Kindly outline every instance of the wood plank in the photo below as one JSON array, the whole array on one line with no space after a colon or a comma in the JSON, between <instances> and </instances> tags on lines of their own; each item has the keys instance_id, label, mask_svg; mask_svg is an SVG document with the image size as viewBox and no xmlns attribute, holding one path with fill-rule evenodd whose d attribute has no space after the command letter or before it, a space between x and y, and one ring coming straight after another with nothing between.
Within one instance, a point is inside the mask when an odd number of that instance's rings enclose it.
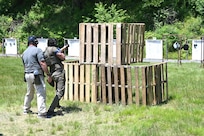
<instances>
[{"instance_id":1,"label":"wood plank","mask_svg":"<svg viewBox=\"0 0 204 136\"><path fill-rule=\"evenodd\" d=\"M107 68L107 74L108 80L107 78L108 82L108 103L112 105L113 101L112 100L112 84L111 71L111 67L109 66L105 67Z\"/></svg>"},{"instance_id":2,"label":"wood plank","mask_svg":"<svg viewBox=\"0 0 204 136\"><path fill-rule=\"evenodd\" d=\"M139 68L137 67L135 67L135 90L136 98L135 96L136 101L136 105L138 105L139 107L140 103L140 97L139 84Z\"/></svg>"},{"instance_id":3,"label":"wood plank","mask_svg":"<svg viewBox=\"0 0 204 136\"><path fill-rule=\"evenodd\" d=\"M90 65L86 65L86 70L85 74L86 80L85 90L86 100L87 103L90 103Z\"/></svg>"},{"instance_id":4,"label":"wood plank","mask_svg":"<svg viewBox=\"0 0 204 136\"><path fill-rule=\"evenodd\" d=\"M121 65L122 62L121 61L122 54L120 53L122 53L121 51L122 47L121 49L122 44L121 46L122 40L122 28L120 27L122 27L121 23L117 23L116 26L116 63L117 65Z\"/></svg>"},{"instance_id":5,"label":"wood plank","mask_svg":"<svg viewBox=\"0 0 204 136\"><path fill-rule=\"evenodd\" d=\"M101 25L101 63L104 64L106 63L106 24L104 23L102 24Z\"/></svg>"},{"instance_id":6,"label":"wood plank","mask_svg":"<svg viewBox=\"0 0 204 136\"><path fill-rule=\"evenodd\" d=\"M167 63L165 63L165 74L166 88L166 101L168 101L168 76L167 73L168 75L167 70Z\"/></svg>"},{"instance_id":7,"label":"wood plank","mask_svg":"<svg viewBox=\"0 0 204 136\"><path fill-rule=\"evenodd\" d=\"M148 66L147 71L147 103L148 105L152 105L153 103L153 99L154 101L153 97L152 82L152 75L153 77L152 70L152 66Z\"/></svg>"},{"instance_id":8,"label":"wood plank","mask_svg":"<svg viewBox=\"0 0 204 136\"><path fill-rule=\"evenodd\" d=\"M84 88L85 81L84 83L85 79L84 70L85 65L80 65L80 102L84 102L84 96L85 98L84 94L85 96L84 91L85 91Z\"/></svg>"},{"instance_id":9,"label":"wood plank","mask_svg":"<svg viewBox=\"0 0 204 136\"><path fill-rule=\"evenodd\" d=\"M96 63L94 64L98 63L99 59L99 55L98 44L98 39L99 41L98 37L99 31L98 24L94 24L93 29L93 63Z\"/></svg>"},{"instance_id":10,"label":"wood plank","mask_svg":"<svg viewBox=\"0 0 204 136\"><path fill-rule=\"evenodd\" d=\"M97 72L96 65L92 65L92 92L91 90L92 94L92 95L91 99L92 97L91 101L94 103L98 102L97 101L97 75L98 73Z\"/></svg>"},{"instance_id":11,"label":"wood plank","mask_svg":"<svg viewBox=\"0 0 204 136\"><path fill-rule=\"evenodd\" d=\"M70 63L69 66L69 79L68 77L69 81L69 100L72 101L73 101L74 97L73 99L73 64Z\"/></svg>"},{"instance_id":12,"label":"wood plank","mask_svg":"<svg viewBox=\"0 0 204 136\"><path fill-rule=\"evenodd\" d=\"M68 100L68 85L69 87L68 78L67 80L66 78L65 85L65 92L63 98L64 100ZM68 76L68 71L69 71L68 67L68 63L64 63L65 77L67 78Z\"/></svg>"},{"instance_id":13,"label":"wood plank","mask_svg":"<svg viewBox=\"0 0 204 136\"><path fill-rule=\"evenodd\" d=\"M91 30L91 24L89 23L87 23L86 38L87 41L86 44L87 42L86 47L86 62L90 63L92 59L92 55L91 48L92 47L91 42L92 35Z\"/></svg>"},{"instance_id":14,"label":"wood plank","mask_svg":"<svg viewBox=\"0 0 204 136\"><path fill-rule=\"evenodd\" d=\"M85 24L84 23L80 23L79 26L79 35L80 45L80 49L79 62L82 63L84 62L84 58L85 56L84 51L85 47L84 49L85 45L85 42L84 44L85 40Z\"/></svg>"},{"instance_id":15,"label":"wood plank","mask_svg":"<svg viewBox=\"0 0 204 136\"><path fill-rule=\"evenodd\" d=\"M125 74L124 69L125 71L124 66L121 65L120 67L120 71L121 85L121 103L124 105L126 105L126 98L125 93L126 95L125 90Z\"/></svg>"},{"instance_id":16,"label":"wood plank","mask_svg":"<svg viewBox=\"0 0 204 136\"><path fill-rule=\"evenodd\" d=\"M113 24L112 23L108 25L108 64L111 65L113 64Z\"/></svg>"},{"instance_id":17,"label":"wood plank","mask_svg":"<svg viewBox=\"0 0 204 136\"><path fill-rule=\"evenodd\" d=\"M126 54L127 56L126 51L127 37L127 31L126 33L127 29L127 25L124 23L123 22L122 33L122 37L121 52L121 56L122 54L121 59L121 64L126 64L127 60L127 59L126 56L127 58Z\"/></svg>"},{"instance_id":18,"label":"wood plank","mask_svg":"<svg viewBox=\"0 0 204 136\"><path fill-rule=\"evenodd\" d=\"M147 99L146 86L147 82L146 84L146 70L147 68L146 67L142 67L142 101L143 105L147 105Z\"/></svg>"},{"instance_id":19,"label":"wood plank","mask_svg":"<svg viewBox=\"0 0 204 136\"><path fill-rule=\"evenodd\" d=\"M115 96L114 94L115 99L115 103L118 104L119 104L119 90L118 81L119 81L118 77L119 79L118 75L119 77L118 72L118 67L116 66L113 67L114 81L114 87L115 85L114 90L114 92Z\"/></svg>"},{"instance_id":20,"label":"wood plank","mask_svg":"<svg viewBox=\"0 0 204 136\"><path fill-rule=\"evenodd\" d=\"M78 63L74 63L74 99L75 101L79 101L79 87L78 89L79 85L79 67Z\"/></svg>"},{"instance_id":21,"label":"wood plank","mask_svg":"<svg viewBox=\"0 0 204 136\"><path fill-rule=\"evenodd\" d=\"M161 82L160 84L161 80L160 69L159 65L156 65L155 68L155 78L154 76L156 84L155 89L156 98L156 102L158 105L161 101L162 96L161 95Z\"/></svg>"},{"instance_id":22,"label":"wood plank","mask_svg":"<svg viewBox=\"0 0 204 136\"><path fill-rule=\"evenodd\" d=\"M101 85L102 97L102 101L105 105L107 103L106 94L106 79L105 74L106 76L105 71L105 66L103 65L101 65Z\"/></svg>"},{"instance_id":23,"label":"wood plank","mask_svg":"<svg viewBox=\"0 0 204 136\"><path fill-rule=\"evenodd\" d=\"M126 50L126 63L124 64L130 64L131 54L130 47L131 33L130 34L131 29L131 25L129 24L127 24L127 31L126 36L127 34L126 46L125 44L126 48L125 46Z\"/></svg>"},{"instance_id":24,"label":"wood plank","mask_svg":"<svg viewBox=\"0 0 204 136\"><path fill-rule=\"evenodd\" d=\"M132 96L132 76L130 75L132 75L131 71L131 67L128 67L127 70L127 78L128 90L127 88L128 92L128 104L132 104L133 101Z\"/></svg>"}]
</instances>

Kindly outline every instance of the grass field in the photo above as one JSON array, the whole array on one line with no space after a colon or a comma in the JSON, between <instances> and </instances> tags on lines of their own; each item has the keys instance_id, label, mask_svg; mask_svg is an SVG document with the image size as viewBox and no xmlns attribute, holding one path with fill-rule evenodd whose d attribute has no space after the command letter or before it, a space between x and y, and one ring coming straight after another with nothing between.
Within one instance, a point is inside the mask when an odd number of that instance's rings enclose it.
<instances>
[{"instance_id":1,"label":"grass field","mask_svg":"<svg viewBox=\"0 0 204 136\"><path fill-rule=\"evenodd\" d=\"M130 105L126 106L118 105L88 104L87 103L73 102L62 100L61 105L65 106L65 111L63 116L58 116L48 119L39 119L36 114L24 115L22 112L23 100L26 89L26 85L23 79L23 66L20 58L10 57L0 57L0 64L1 67L0 72L0 136L48 136L52 135L61 136L204 136L204 68L200 67L200 63L186 63L178 66L177 63L168 63L168 79L169 101L165 104L154 106L142 106L138 107L134 105ZM54 89L47 85L47 106L49 106L54 95ZM36 95L31 107L33 111L37 112Z\"/></svg>"}]
</instances>

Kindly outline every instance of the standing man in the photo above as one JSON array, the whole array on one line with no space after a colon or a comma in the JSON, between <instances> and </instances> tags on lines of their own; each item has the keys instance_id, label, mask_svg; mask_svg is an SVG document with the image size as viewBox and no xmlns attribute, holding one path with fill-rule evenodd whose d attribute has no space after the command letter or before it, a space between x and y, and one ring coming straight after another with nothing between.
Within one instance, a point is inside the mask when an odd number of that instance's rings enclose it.
<instances>
[{"instance_id":1,"label":"standing man","mask_svg":"<svg viewBox=\"0 0 204 136\"><path fill-rule=\"evenodd\" d=\"M33 100L35 91L36 89L37 101L38 117L46 117L46 92L44 78L44 71L48 76L48 81L51 81L51 79L46 63L44 59L43 52L40 48L37 48L38 41L36 37L34 36L30 36L28 39L28 48L23 52L22 59L24 66L25 77L25 81L27 84L27 92L24 99L24 105L23 110L24 108L24 114L32 113L31 109L30 111L31 105L31 101Z\"/></svg>"},{"instance_id":2,"label":"standing man","mask_svg":"<svg viewBox=\"0 0 204 136\"><path fill-rule=\"evenodd\" d=\"M62 62L63 61L65 60L65 54L62 52L69 46L65 46L62 48L61 49L57 47L57 43L56 39L48 39L48 46L46 49L44 53L44 55L46 62L47 66L49 66L52 79L54 82L56 86L56 94L48 110L47 114L48 116L52 116L56 113L54 111L56 107L61 107L59 104L60 99L64 96L65 86L65 73L64 66ZM53 82L51 81L47 81L51 84Z\"/></svg>"}]
</instances>

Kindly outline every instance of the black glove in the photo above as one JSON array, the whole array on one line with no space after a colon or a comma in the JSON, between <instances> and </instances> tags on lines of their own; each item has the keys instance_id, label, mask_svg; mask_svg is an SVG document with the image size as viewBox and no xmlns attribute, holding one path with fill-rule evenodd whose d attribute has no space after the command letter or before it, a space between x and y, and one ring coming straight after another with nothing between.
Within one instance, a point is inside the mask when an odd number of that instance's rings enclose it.
<instances>
[{"instance_id":1,"label":"black glove","mask_svg":"<svg viewBox=\"0 0 204 136\"><path fill-rule=\"evenodd\" d=\"M53 80L50 82L48 82L50 86L54 87L54 81Z\"/></svg>"}]
</instances>

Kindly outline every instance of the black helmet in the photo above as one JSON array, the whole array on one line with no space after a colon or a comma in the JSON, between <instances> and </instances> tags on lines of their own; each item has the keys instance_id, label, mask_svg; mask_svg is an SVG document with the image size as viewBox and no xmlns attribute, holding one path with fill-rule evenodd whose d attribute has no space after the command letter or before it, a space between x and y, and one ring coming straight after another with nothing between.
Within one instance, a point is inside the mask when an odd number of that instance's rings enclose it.
<instances>
[{"instance_id":1,"label":"black helmet","mask_svg":"<svg viewBox=\"0 0 204 136\"><path fill-rule=\"evenodd\" d=\"M38 41L36 37L34 36L30 36L28 39L28 44L33 43L35 45L39 44L38 43Z\"/></svg>"},{"instance_id":2,"label":"black helmet","mask_svg":"<svg viewBox=\"0 0 204 136\"><path fill-rule=\"evenodd\" d=\"M48 41L48 46L57 46L57 40L53 38L49 38Z\"/></svg>"}]
</instances>

